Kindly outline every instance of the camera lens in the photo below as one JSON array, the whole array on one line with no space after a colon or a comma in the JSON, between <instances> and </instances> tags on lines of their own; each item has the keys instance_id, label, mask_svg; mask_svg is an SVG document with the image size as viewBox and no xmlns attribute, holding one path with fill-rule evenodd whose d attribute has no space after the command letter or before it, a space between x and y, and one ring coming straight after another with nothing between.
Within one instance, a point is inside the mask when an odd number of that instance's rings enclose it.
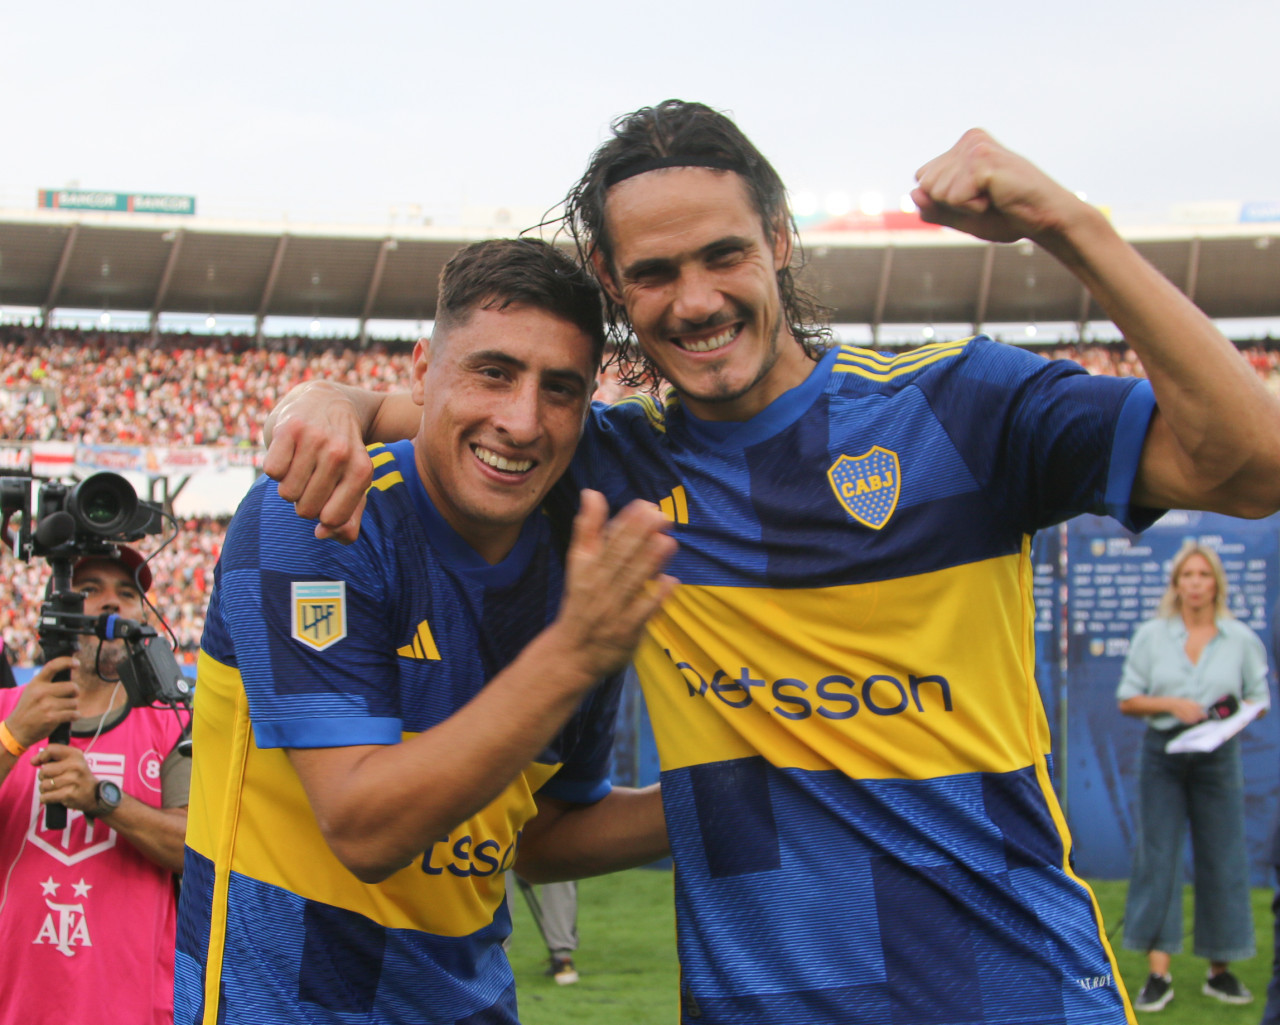
<instances>
[{"instance_id":1,"label":"camera lens","mask_svg":"<svg viewBox=\"0 0 1280 1025\"><path fill-rule=\"evenodd\" d=\"M133 518L138 506L137 496L131 484L120 475L109 472L101 472L92 475L74 486L68 494L66 507L82 528L101 537L108 538L121 533Z\"/></svg>"},{"instance_id":2,"label":"camera lens","mask_svg":"<svg viewBox=\"0 0 1280 1025\"><path fill-rule=\"evenodd\" d=\"M119 505L114 496L109 493L99 493L92 496L89 502L83 506L83 511L87 520L96 525L108 524L120 515Z\"/></svg>"}]
</instances>

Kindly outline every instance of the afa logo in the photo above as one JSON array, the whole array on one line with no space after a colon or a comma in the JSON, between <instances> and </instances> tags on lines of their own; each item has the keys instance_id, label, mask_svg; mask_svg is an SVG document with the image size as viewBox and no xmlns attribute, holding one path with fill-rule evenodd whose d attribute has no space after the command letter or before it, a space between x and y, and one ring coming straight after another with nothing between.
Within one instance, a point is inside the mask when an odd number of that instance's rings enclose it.
<instances>
[{"instance_id":1,"label":"afa logo","mask_svg":"<svg viewBox=\"0 0 1280 1025\"><path fill-rule=\"evenodd\" d=\"M117 846L118 834L105 820L94 819L75 809L68 809L64 827L52 830L46 828L40 795L38 777L33 777L27 841L63 865L73 866L103 853ZM127 791L134 790L127 782L128 757L124 753L90 751L85 753L85 759L89 772L99 779L110 780Z\"/></svg>"},{"instance_id":2,"label":"afa logo","mask_svg":"<svg viewBox=\"0 0 1280 1025\"><path fill-rule=\"evenodd\" d=\"M291 634L294 639L317 650L322 650L345 638L347 634L345 591L345 581L293 581L291 586L292 621Z\"/></svg>"},{"instance_id":3,"label":"afa logo","mask_svg":"<svg viewBox=\"0 0 1280 1025\"><path fill-rule=\"evenodd\" d=\"M887 523L895 511L900 495L900 468L897 453L876 446L860 456L841 455L829 469L827 475L835 496L850 516L860 523L872 529L879 530Z\"/></svg>"}]
</instances>

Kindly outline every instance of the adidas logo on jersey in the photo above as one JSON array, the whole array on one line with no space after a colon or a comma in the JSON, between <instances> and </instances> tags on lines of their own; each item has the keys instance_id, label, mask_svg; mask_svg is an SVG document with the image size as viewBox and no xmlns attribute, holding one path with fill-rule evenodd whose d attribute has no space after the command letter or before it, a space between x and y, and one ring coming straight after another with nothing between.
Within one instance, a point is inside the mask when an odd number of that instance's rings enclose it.
<instances>
[{"instance_id":1,"label":"adidas logo on jersey","mask_svg":"<svg viewBox=\"0 0 1280 1025\"><path fill-rule=\"evenodd\" d=\"M419 623L415 634L411 642L403 646L397 648L396 653L400 656L412 659L423 660L440 660L441 657L435 642L428 622L424 620Z\"/></svg>"},{"instance_id":2,"label":"adidas logo on jersey","mask_svg":"<svg viewBox=\"0 0 1280 1025\"><path fill-rule=\"evenodd\" d=\"M659 500L658 505L660 510L668 520L676 524L688 524L689 517L686 490L683 486L677 486L669 495Z\"/></svg>"}]
</instances>

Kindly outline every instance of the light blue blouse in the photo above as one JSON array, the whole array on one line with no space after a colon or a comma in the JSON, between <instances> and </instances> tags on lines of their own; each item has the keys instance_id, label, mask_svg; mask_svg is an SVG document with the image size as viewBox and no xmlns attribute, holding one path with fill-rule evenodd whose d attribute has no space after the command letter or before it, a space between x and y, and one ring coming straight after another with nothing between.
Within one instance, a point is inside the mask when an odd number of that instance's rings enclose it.
<instances>
[{"instance_id":1,"label":"light blue blouse","mask_svg":"<svg viewBox=\"0 0 1280 1025\"><path fill-rule=\"evenodd\" d=\"M1139 695L1190 698L1205 707L1228 694L1256 703L1268 704L1267 657L1264 646L1253 630L1234 619L1224 618L1216 620L1217 634L1205 647L1196 663L1192 663L1185 650L1188 631L1180 615L1169 618L1156 618L1141 624L1133 636L1116 695L1118 702ZM1168 712L1147 717L1150 725L1159 730L1172 729L1182 723Z\"/></svg>"}]
</instances>

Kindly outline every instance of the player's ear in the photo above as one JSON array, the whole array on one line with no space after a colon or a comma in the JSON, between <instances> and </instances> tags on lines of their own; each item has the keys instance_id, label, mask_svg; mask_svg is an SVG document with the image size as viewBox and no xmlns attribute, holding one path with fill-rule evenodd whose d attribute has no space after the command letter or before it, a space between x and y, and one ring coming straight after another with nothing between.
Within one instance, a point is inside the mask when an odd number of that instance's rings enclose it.
<instances>
[{"instance_id":1,"label":"player's ear","mask_svg":"<svg viewBox=\"0 0 1280 1025\"><path fill-rule=\"evenodd\" d=\"M780 271L790 264L792 253L792 237L785 219L780 219L774 224L773 235L773 258L775 271Z\"/></svg>"},{"instance_id":2,"label":"player's ear","mask_svg":"<svg viewBox=\"0 0 1280 1025\"><path fill-rule=\"evenodd\" d=\"M424 403L425 393L425 377L429 366L432 346L432 338L420 338L415 344L412 357L411 378L411 396L414 402L420 405Z\"/></svg>"},{"instance_id":3,"label":"player's ear","mask_svg":"<svg viewBox=\"0 0 1280 1025\"><path fill-rule=\"evenodd\" d=\"M623 301L621 292L617 285L608 261L598 246L591 252L591 261L596 277L604 291L612 301L620 305Z\"/></svg>"}]
</instances>

